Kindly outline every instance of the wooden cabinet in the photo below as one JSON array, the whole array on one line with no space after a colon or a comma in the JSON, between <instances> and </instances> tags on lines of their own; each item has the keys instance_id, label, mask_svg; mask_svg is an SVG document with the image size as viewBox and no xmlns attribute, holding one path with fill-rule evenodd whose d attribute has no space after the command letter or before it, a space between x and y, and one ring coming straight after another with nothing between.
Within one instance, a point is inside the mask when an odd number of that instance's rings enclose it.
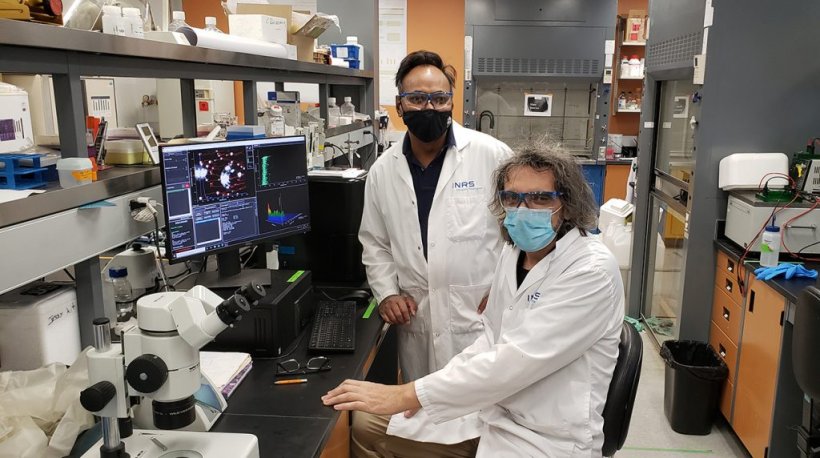
<instances>
[{"instance_id":1,"label":"wooden cabinet","mask_svg":"<svg viewBox=\"0 0 820 458\"><path fill-rule=\"evenodd\" d=\"M746 307L742 335L742 348L738 365L733 428L752 456L756 458L767 456L767 450L770 438L777 374L781 344L785 299L762 281L751 277L746 298Z\"/></svg>"},{"instance_id":2,"label":"wooden cabinet","mask_svg":"<svg viewBox=\"0 0 820 458\"><path fill-rule=\"evenodd\" d=\"M604 193L603 202L606 202L612 198L625 199L627 182L631 167L631 164L608 164L606 167L606 172L604 186Z\"/></svg>"},{"instance_id":3,"label":"wooden cabinet","mask_svg":"<svg viewBox=\"0 0 820 458\"><path fill-rule=\"evenodd\" d=\"M742 277L746 271L738 268L735 261L722 252L718 252L712 310L710 338L709 343L727 365L729 369L729 375L722 389L720 404L720 411L731 424L732 420L732 407L735 393L738 351L740 344L741 325L743 318L743 298L740 294L736 275L739 271Z\"/></svg>"}]
</instances>

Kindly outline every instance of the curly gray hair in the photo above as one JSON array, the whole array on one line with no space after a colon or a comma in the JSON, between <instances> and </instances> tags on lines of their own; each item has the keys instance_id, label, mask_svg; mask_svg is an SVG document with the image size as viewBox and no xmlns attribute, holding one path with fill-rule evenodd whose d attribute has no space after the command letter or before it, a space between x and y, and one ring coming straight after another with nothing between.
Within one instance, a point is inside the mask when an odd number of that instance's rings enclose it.
<instances>
[{"instance_id":1,"label":"curly gray hair","mask_svg":"<svg viewBox=\"0 0 820 458\"><path fill-rule=\"evenodd\" d=\"M508 242L513 242L503 224L506 212L498 197L498 193L503 190L513 171L526 167L538 172L549 170L553 173L555 181L555 190L562 193L561 226L556 230L559 238L574 228L578 228L582 235L597 227L597 216L598 210L591 189L584 176L580 166L576 163L572 156L553 143L541 142L517 147L514 155L499 166L494 173L494 198L490 205L491 212L497 217L504 239Z\"/></svg>"}]
</instances>

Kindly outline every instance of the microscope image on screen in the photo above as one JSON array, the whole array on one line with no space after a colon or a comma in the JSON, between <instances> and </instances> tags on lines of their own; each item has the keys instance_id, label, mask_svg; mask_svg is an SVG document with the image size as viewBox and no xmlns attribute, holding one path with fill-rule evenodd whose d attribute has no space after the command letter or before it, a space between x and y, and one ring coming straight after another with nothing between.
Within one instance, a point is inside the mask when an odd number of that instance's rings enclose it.
<instances>
[{"instance_id":1,"label":"microscope image on screen","mask_svg":"<svg viewBox=\"0 0 820 458\"><path fill-rule=\"evenodd\" d=\"M253 195L253 182L252 171L247 170L247 160L245 147L234 147L199 151L194 155L193 172L196 189L196 203L211 203L249 197Z\"/></svg>"}]
</instances>

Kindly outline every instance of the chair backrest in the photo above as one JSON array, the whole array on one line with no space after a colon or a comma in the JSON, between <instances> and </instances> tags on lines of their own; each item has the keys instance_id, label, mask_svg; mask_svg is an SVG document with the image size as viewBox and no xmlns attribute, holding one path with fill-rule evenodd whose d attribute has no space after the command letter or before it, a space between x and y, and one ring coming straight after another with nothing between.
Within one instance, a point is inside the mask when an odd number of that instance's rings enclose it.
<instances>
[{"instance_id":1,"label":"chair backrest","mask_svg":"<svg viewBox=\"0 0 820 458\"><path fill-rule=\"evenodd\" d=\"M817 351L820 347L820 289L810 286L803 290L798 298L795 311L792 350L793 363L796 380L802 391L816 400L820 400L820 361L817 357Z\"/></svg>"},{"instance_id":2,"label":"chair backrest","mask_svg":"<svg viewBox=\"0 0 820 458\"><path fill-rule=\"evenodd\" d=\"M631 324L624 322L621 334L618 358L608 392L606 403L603 411L604 427L604 443L602 449L603 456L610 457L622 447L626 439L641 372L643 349L643 343L639 334Z\"/></svg>"}]
</instances>

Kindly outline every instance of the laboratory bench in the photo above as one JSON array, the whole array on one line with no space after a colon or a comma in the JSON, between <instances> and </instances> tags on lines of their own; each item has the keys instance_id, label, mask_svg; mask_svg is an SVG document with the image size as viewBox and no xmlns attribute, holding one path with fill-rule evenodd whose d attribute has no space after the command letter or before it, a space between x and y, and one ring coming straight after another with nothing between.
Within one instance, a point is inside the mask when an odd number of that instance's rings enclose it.
<instances>
[{"instance_id":1,"label":"laboratory bench","mask_svg":"<svg viewBox=\"0 0 820 458\"><path fill-rule=\"evenodd\" d=\"M753 458L799 456L796 427L800 425L804 404L804 397L795 379L792 361L792 341L795 307L800 292L808 286L814 286L817 280L804 278L787 280L780 276L766 281L755 278L754 270L760 266L757 260L744 259L743 265L738 264L744 250L728 239L721 237L714 242L717 251L715 280L709 343L729 367L729 374L721 395L720 410ZM820 269L820 263L803 263L807 269ZM781 261L787 261L786 256L781 256Z\"/></svg>"},{"instance_id":2,"label":"laboratory bench","mask_svg":"<svg viewBox=\"0 0 820 458\"><path fill-rule=\"evenodd\" d=\"M289 385L272 385L276 381L277 363L282 360L293 358L302 363L319 354L309 353L307 349L310 327L306 327L297 340L292 355L276 358L253 358L253 367L228 400L228 407L210 431L217 432L248 433L256 435L259 441L260 457L320 457L325 451L325 456L347 456L349 445L349 415L322 404L321 397L346 379L358 379L390 384L396 384L398 371L395 334L374 310L368 319L362 318L367 306L357 306L356 349L355 353L322 353L331 360L331 370L297 376L308 379L308 383Z\"/></svg>"}]
</instances>

